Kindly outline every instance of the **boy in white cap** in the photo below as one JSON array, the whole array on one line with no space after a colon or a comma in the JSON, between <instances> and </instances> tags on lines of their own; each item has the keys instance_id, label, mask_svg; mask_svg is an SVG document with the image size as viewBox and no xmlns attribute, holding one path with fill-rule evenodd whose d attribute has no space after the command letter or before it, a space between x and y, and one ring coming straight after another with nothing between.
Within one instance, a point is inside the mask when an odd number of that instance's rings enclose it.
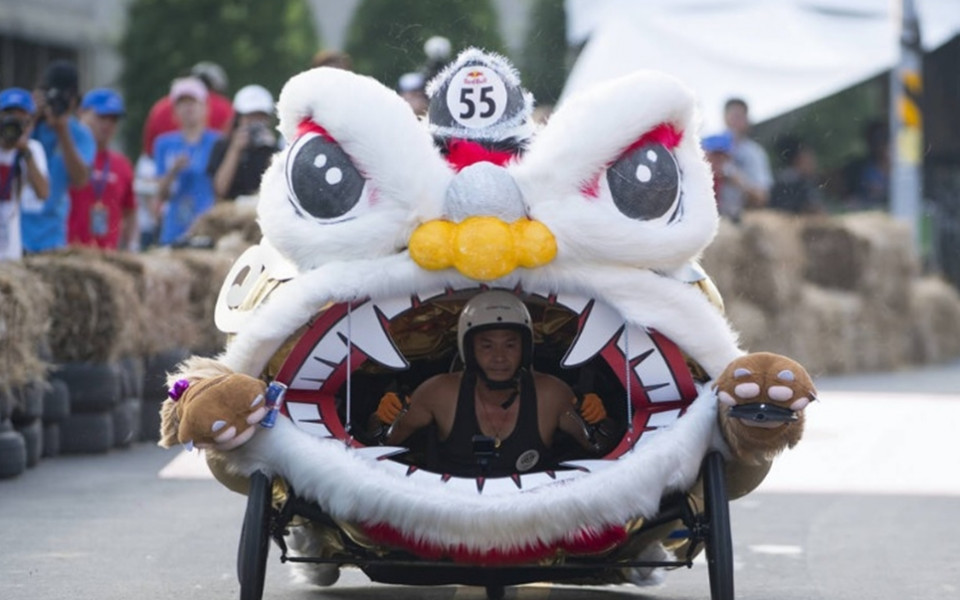
<instances>
[{"instance_id":1,"label":"boy in white cap","mask_svg":"<svg viewBox=\"0 0 960 600\"><path fill-rule=\"evenodd\" d=\"M207 128L207 89L201 81L194 77L175 79L171 87L170 98L174 105L174 112L180 128L176 131L163 134L156 139L154 154L158 179L156 212L161 223L159 239L160 245L169 245L183 240L193 222L213 206L215 198L211 179L207 174L206 169L213 146L220 137L219 133Z\"/></svg>"}]
</instances>

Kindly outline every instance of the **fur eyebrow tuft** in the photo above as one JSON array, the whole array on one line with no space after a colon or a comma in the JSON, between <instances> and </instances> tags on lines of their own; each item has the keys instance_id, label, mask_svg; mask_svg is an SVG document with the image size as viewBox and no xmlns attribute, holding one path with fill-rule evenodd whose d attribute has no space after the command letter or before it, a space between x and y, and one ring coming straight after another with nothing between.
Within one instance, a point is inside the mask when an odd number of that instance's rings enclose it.
<instances>
[{"instance_id":1,"label":"fur eyebrow tuft","mask_svg":"<svg viewBox=\"0 0 960 600\"><path fill-rule=\"evenodd\" d=\"M661 123L643 135L624 150L623 155L641 146L651 143L659 143L668 149L672 149L678 146L683 136L683 131L675 128L673 124L667 123Z\"/></svg>"},{"instance_id":2,"label":"fur eyebrow tuft","mask_svg":"<svg viewBox=\"0 0 960 600\"><path fill-rule=\"evenodd\" d=\"M298 138L308 133L316 133L331 141L336 142L336 140L321 126L308 117L303 119L298 125L296 132L296 137Z\"/></svg>"}]
</instances>

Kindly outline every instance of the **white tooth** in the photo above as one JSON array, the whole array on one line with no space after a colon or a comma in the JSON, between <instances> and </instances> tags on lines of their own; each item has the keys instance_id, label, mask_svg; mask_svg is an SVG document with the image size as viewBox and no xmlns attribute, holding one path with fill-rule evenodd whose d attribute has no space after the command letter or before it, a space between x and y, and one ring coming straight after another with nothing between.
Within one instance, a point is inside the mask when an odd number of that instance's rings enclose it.
<instances>
[{"instance_id":1,"label":"white tooth","mask_svg":"<svg viewBox=\"0 0 960 600\"><path fill-rule=\"evenodd\" d=\"M560 466L569 467L588 471L587 472L595 473L606 469L616 465L617 461L607 460L593 460L588 459L584 460L576 460L560 463Z\"/></svg>"},{"instance_id":2,"label":"white tooth","mask_svg":"<svg viewBox=\"0 0 960 600\"><path fill-rule=\"evenodd\" d=\"M255 397L250 406L250 408L252 408L256 406L263 401L264 401L264 394L260 394Z\"/></svg>"},{"instance_id":3,"label":"white tooth","mask_svg":"<svg viewBox=\"0 0 960 600\"><path fill-rule=\"evenodd\" d=\"M604 348L624 325L624 320L617 312L601 302L594 302L591 306L584 309L589 311L585 322L581 328L576 339L561 362L563 367L574 367L586 363Z\"/></svg>"},{"instance_id":4,"label":"white tooth","mask_svg":"<svg viewBox=\"0 0 960 600\"><path fill-rule=\"evenodd\" d=\"M365 459L372 461L376 461L403 453L408 451L408 449L403 447L379 446L373 446L354 449L353 452Z\"/></svg>"},{"instance_id":5,"label":"white tooth","mask_svg":"<svg viewBox=\"0 0 960 600\"><path fill-rule=\"evenodd\" d=\"M377 305L369 302L352 311L351 322L349 332L352 340L352 344L373 360L385 366L395 369L407 369L410 365L395 346L391 337L384 328L386 324L381 322L381 316L382 312ZM385 314L383 318L389 318Z\"/></svg>"}]
</instances>

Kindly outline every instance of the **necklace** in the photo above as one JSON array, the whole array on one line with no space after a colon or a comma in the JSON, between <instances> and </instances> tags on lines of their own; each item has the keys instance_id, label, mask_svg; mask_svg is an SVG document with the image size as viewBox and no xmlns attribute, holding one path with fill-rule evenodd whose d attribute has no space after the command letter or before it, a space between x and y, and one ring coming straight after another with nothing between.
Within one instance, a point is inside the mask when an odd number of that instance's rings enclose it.
<instances>
[{"instance_id":1,"label":"necklace","mask_svg":"<svg viewBox=\"0 0 960 600\"><path fill-rule=\"evenodd\" d=\"M475 393L476 402L480 404L488 425L494 430L494 448L500 448L502 442L502 438L501 434L504 427L507 423L509 419L509 413L507 412L515 402L519 395L519 391L516 389L506 401L498 405L505 411L499 419L500 425L496 425L497 418L491 414L490 409L484 401L476 397Z\"/></svg>"}]
</instances>

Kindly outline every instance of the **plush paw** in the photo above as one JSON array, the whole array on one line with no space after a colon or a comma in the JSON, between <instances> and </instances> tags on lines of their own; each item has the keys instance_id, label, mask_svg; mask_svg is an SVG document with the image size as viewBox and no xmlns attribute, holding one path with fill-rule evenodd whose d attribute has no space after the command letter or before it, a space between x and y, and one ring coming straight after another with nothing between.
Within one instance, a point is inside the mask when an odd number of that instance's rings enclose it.
<instances>
[{"instance_id":1,"label":"plush paw","mask_svg":"<svg viewBox=\"0 0 960 600\"><path fill-rule=\"evenodd\" d=\"M219 450L230 450L247 442L256 432L256 426L268 412L264 396L266 385L263 381L243 374L231 373L195 382L186 389L176 403L179 424L177 436L181 444L201 448L213 448Z\"/></svg>"},{"instance_id":2,"label":"plush paw","mask_svg":"<svg viewBox=\"0 0 960 600\"><path fill-rule=\"evenodd\" d=\"M724 437L734 454L744 460L771 458L784 449L796 445L802 435L804 420L804 408L817 397L810 375L799 363L781 355L762 352L743 356L732 362L715 382L719 407L719 420Z\"/></svg>"}]
</instances>

